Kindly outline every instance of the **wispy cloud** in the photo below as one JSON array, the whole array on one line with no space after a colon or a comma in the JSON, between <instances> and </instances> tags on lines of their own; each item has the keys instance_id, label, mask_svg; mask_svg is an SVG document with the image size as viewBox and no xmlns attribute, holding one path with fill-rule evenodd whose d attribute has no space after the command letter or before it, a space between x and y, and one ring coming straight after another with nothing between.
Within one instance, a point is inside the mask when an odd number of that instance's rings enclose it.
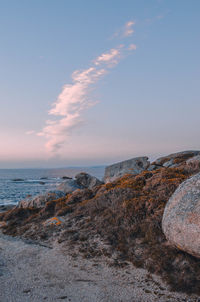
<instances>
[{"instance_id":1,"label":"wispy cloud","mask_svg":"<svg viewBox=\"0 0 200 302\"><path fill-rule=\"evenodd\" d=\"M131 50L136 50L137 46L134 44L130 44L128 48L128 50L133 51Z\"/></svg>"},{"instance_id":2,"label":"wispy cloud","mask_svg":"<svg viewBox=\"0 0 200 302\"><path fill-rule=\"evenodd\" d=\"M133 26L135 25L135 21L128 21L122 28L115 32L113 36L112 35L111 39L118 37L120 38L124 38L131 37L134 33L134 31Z\"/></svg>"},{"instance_id":3,"label":"wispy cloud","mask_svg":"<svg viewBox=\"0 0 200 302\"><path fill-rule=\"evenodd\" d=\"M145 23L149 25L150 25L156 22L160 21L166 17L171 11L167 9L167 10L164 11L158 15L155 16L150 18L145 19Z\"/></svg>"},{"instance_id":4,"label":"wispy cloud","mask_svg":"<svg viewBox=\"0 0 200 302\"><path fill-rule=\"evenodd\" d=\"M134 21L130 21L126 23L125 26L123 34L124 37L132 36L132 35L134 32L133 27L135 24L135 22Z\"/></svg>"},{"instance_id":5,"label":"wispy cloud","mask_svg":"<svg viewBox=\"0 0 200 302\"><path fill-rule=\"evenodd\" d=\"M47 120L44 128L37 135L45 137L47 141L46 146L48 152L53 153L58 152L71 134L73 130L84 123L82 116L84 111L90 107L95 105L97 102L90 100L90 92L92 87L112 68L122 59L123 53L127 50L135 50L136 48L135 44L131 44L128 48L123 45L110 49L108 52L103 53L91 62L91 66L84 70L77 70L72 73L72 84L65 85L62 90L57 99L48 113L51 118ZM126 24L124 34L129 35L135 22L131 21Z\"/></svg>"},{"instance_id":6,"label":"wispy cloud","mask_svg":"<svg viewBox=\"0 0 200 302\"><path fill-rule=\"evenodd\" d=\"M94 64L96 65L99 65L103 63L111 65L113 65L117 64L120 58L120 49L114 49L114 48L109 51L109 52L101 54L100 56L95 59L97 60L94 60ZM124 45L120 46L123 47L123 46Z\"/></svg>"}]
</instances>

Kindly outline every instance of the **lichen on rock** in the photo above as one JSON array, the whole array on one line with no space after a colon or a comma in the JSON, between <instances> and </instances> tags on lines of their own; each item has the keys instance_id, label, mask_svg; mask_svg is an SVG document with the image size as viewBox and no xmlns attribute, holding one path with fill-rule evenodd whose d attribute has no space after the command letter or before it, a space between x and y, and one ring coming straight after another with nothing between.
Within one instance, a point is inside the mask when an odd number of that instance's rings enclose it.
<instances>
[{"instance_id":1,"label":"lichen on rock","mask_svg":"<svg viewBox=\"0 0 200 302\"><path fill-rule=\"evenodd\" d=\"M200 258L200 172L185 181L179 186L175 192L168 201L164 211L162 222L162 227L163 231L170 243L178 248L195 256Z\"/></svg>"}]
</instances>

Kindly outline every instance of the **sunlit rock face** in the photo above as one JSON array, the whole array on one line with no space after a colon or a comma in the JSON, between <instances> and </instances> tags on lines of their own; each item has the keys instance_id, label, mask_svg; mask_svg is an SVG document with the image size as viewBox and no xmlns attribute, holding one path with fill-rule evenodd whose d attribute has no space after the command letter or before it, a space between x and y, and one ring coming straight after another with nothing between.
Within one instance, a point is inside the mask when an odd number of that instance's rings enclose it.
<instances>
[{"instance_id":1,"label":"sunlit rock face","mask_svg":"<svg viewBox=\"0 0 200 302\"><path fill-rule=\"evenodd\" d=\"M189 253L194 256L200 258L200 172L185 181L180 185L171 197L168 202L165 208L163 217L162 222L162 228L165 235L169 242L173 245L184 251Z\"/></svg>"},{"instance_id":2,"label":"sunlit rock face","mask_svg":"<svg viewBox=\"0 0 200 302\"><path fill-rule=\"evenodd\" d=\"M65 196L65 195L66 194L61 191L55 190L53 191L49 191L44 194L35 196L36 197L28 197L23 200L20 201L18 205L19 208L41 208L45 206L47 202L61 198Z\"/></svg>"},{"instance_id":3,"label":"sunlit rock face","mask_svg":"<svg viewBox=\"0 0 200 302\"><path fill-rule=\"evenodd\" d=\"M111 182L122 176L126 174L132 174L136 175L147 169L149 167L150 163L148 160L148 157L138 157L136 158L135 158L117 163L106 167L105 171L104 180L106 183Z\"/></svg>"}]
</instances>

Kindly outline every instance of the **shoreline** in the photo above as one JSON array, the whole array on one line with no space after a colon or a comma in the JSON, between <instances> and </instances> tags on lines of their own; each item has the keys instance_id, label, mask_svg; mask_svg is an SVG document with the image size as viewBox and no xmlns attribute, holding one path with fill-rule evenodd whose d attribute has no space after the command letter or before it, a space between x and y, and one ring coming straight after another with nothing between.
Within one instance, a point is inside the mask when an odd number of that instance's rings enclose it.
<instances>
[{"instance_id":1,"label":"shoreline","mask_svg":"<svg viewBox=\"0 0 200 302\"><path fill-rule=\"evenodd\" d=\"M107 167L103 183L95 177L83 172L76 175L74 179L66 177L65 182L59 186L57 191L47 193L36 197L22 200L18 207L9 205L0 207L0 227L2 232L0 236L0 267L2 295L2 301L6 301L10 294L15 291L19 297L19 302L30 301L39 302L43 300L52 301L58 300L96 302L100 301L111 302L144 302L148 301L157 302L185 301L198 302L199 286L199 259L170 244L162 230L162 219L164 210L172 195L185 181L200 171L200 155L195 157L195 153L200 151L188 151L166 156L150 164L147 157L137 158ZM56 296L58 292L62 293L61 297ZM74 277L76 272L81 278ZM44 272L49 276L47 281ZM35 290L39 285L39 293ZM62 289L71 294L63 293ZM17 281L18 287L14 288ZM74 276L71 280L69 275ZM40 283L34 282L40 280Z\"/></svg>"},{"instance_id":2,"label":"shoreline","mask_svg":"<svg viewBox=\"0 0 200 302\"><path fill-rule=\"evenodd\" d=\"M6 205L0 205L0 213L5 212L12 209L18 205L16 204L8 204Z\"/></svg>"}]
</instances>

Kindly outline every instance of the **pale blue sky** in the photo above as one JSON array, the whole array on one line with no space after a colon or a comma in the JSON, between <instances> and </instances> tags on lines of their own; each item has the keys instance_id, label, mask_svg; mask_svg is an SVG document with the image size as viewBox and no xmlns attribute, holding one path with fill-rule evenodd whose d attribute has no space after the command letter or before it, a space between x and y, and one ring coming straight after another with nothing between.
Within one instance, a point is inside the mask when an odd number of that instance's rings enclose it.
<instances>
[{"instance_id":1,"label":"pale blue sky","mask_svg":"<svg viewBox=\"0 0 200 302\"><path fill-rule=\"evenodd\" d=\"M51 167L56 166L106 164L141 155L154 157L176 151L190 149L200 149L199 131L200 127L200 103L199 99L200 75L200 0L194 0L87 0L28 0L0 0L0 138L1 142L0 155L0 168L9 167ZM98 103L81 111L82 123L68 132L58 151L52 155L45 147L47 138L35 134L43 131L49 117L48 112L62 90L63 85L72 83L72 73L76 70L87 70L98 56L117 48L122 43L126 48L132 43L138 48L130 53L125 51L117 64L108 68L108 72L94 84L89 94L91 100ZM134 34L126 37L121 33L128 21L134 21ZM28 136L27 131L36 131Z\"/></svg>"}]
</instances>

